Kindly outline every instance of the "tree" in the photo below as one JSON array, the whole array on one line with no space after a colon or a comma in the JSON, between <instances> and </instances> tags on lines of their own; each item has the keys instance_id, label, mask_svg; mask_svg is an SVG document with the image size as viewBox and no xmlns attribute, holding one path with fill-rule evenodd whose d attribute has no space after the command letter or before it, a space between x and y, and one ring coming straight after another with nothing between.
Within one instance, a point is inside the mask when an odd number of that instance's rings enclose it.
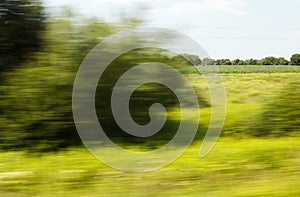
<instances>
[{"instance_id":1,"label":"tree","mask_svg":"<svg viewBox=\"0 0 300 197\"><path fill-rule=\"evenodd\" d=\"M205 65L203 66L208 65L215 65L215 60L210 58L204 58L202 61L201 65Z\"/></svg>"},{"instance_id":2,"label":"tree","mask_svg":"<svg viewBox=\"0 0 300 197\"><path fill-rule=\"evenodd\" d=\"M278 61L278 65L288 65L289 63L289 61L282 57L280 57L276 60Z\"/></svg>"},{"instance_id":3,"label":"tree","mask_svg":"<svg viewBox=\"0 0 300 197\"><path fill-rule=\"evenodd\" d=\"M290 62L291 65L300 65L300 54L296 54L292 55Z\"/></svg>"},{"instance_id":4,"label":"tree","mask_svg":"<svg viewBox=\"0 0 300 197\"><path fill-rule=\"evenodd\" d=\"M41 38L40 33L45 29L43 24L45 17L43 13L43 8L39 0L1 0L0 7L0 70L8 69L10 67L15 66L25 59L32 52L39 50L41 46Z\"/></svg>"},{"instance_id":5,"label":"tree","mask_svg":"<svg viewBox=\"0 0 300 197\"><path fill-rule=\"evenodd\" d=\"M245 61L243 60L239 60L238 65L245 65Z\"/></svg>"},{"instance_id":6,"label":"tree","mask_svg":"<svg viewBox=\"0 0 300 197\"><path fill-rule=\"evenodd\" d=\"M245 65L257 65L258 60L254 59L250 58L252 59L246 60L245 61Z\"/></svg>"},{"instance_id":7,"label":"tree","mask_svg":"<svg viewBox=\"0 0 300 197\"><path fill-rule=\"evenodd\" d=\"M22 62L20 69L16 69L4 72L5 82L0 88L0 119L2 124L0 124L0 148L26 148L30 150L52 150L73 145L79 145L81 143L73 122L72 111L72 92L74 80L77 70L86 54L99 42L99 37L105 37L113 33L115 29L112 25L89 19L89 21L81 21L80 25L73 24L71 18L54 17L46 22L47 30L43 35L45 40L43 47L34 57L31 61Z\"/></svg>"},{"instance_id":8,"label":"tree","mask_svg":"<svg viewBox=\"0 0 300 197\"><path fill-rule=\"evenodd\" d=\"M238 59L236 59L232 61L232 65L238 65L240 60Z\"/></svg>"},{"instance_id":9,"label":"tree","mask_svg":"<svg viewBox=\"0 0 300 197\"><path fill-rule=\"evenodd\" d=\"M218 59L220 60L216 60L216 65L232 65L231 61L228 59Z\"/></svg>"},{"instance_id":10,"label":"tree","mask_svg":"<svg viewBox=\"0 0 300 197\"><path fill-rule=\"evenodd\" d=\"M258 61L258 64L263 65L278 65L277 62L277 58L276 58L272 56L270 56L263 58L263 59Z\"/></svg>"},{"instance_id":11,"label":"tree","mask_svg":"<svg viewBox=\"0 0 300 197\"><path fill-rule=\"evenodd\" d=\"M201 61L202 62L199 57L198 55L184 54L182 56L190 61L191 61L192 64L197 65L195 66L201 65Z\"/></svg>"}]
</instances>

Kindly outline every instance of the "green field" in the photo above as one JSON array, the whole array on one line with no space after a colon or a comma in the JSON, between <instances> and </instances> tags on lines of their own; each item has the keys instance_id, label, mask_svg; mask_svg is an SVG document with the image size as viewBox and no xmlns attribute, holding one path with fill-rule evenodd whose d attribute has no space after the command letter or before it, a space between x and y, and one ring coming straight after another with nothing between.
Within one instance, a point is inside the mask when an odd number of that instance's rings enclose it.
<instances>
[{"instance_id":1,"label":"green field","mask_svg":"<svg viewBox=\"0 0 300 197\"><path fill-rule=\"evenodd\" d=\"M252 71L240 72L236 70L223 71L223 79L227 95L227 115L222 136L212 151L204 158L198 157L201 141L197 141L177 160L171 164L157 171L145 173L131 173L115 170L98 161L85 148L71 148L60 152L44 153L30 153L26 151L9 151L0 153L0 196L143 196L252 196L300 196L300 136L257 138L246 135L243 131L251 129L249 125L254 124L257 116L261 113L264 105L275 98L276 93L288 84L299 80L300 74L297 68L291 67L285 72L275 67L267 67L274 71L261 70L252 66ZM203 108L202 113L202 119L200 120L203 125L207 124L209 120L210 108ZM194 81L198 86L203 88L203 82ZM197 80L194 76L190 74L190 80ZM143 146L138 148L143 151Z\"/></svg>"},{"instance_id":2,"label":"green field","mask_svg":"<svg viewBox=\"0 0 300 197\"><path fill-rule=\"evenodd\" d=\"M282 65L284 66L272 66L254 65L245 65L241 66L237 65L225 65L223 66L218 66L221 73L263 73L299 73L300 71L300 67L298 66Z\"/></svg>"}]
</instances>

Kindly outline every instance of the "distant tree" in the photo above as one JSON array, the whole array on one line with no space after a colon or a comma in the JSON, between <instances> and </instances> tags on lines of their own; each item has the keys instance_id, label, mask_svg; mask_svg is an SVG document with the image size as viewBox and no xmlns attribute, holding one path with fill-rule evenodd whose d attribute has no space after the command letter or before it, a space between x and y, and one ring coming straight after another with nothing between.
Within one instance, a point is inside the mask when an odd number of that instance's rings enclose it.
<instances>
[{"instance_id":1,"label":"distant tree","mask_svg":"<svg viewBox=\"0 0 300 197\"><path fill-rule=\"evenodd\" d=\"M208 58L204 58L202 61L201 65L215 65L216 64L214 59Z\"/></svg>"},{"instance_id":2,"label":"distant tree","mask_svg":"<svg viewBox=\"0 0 300 197\"><path fill-rule=\"evenodd\" d=\"M257 65L258 60L256 59L250 59L250 65Z\"/></svg>"},{"instance_id":3,"label":"distant tree","mask_svg":"<svg viewBox=\"0 0 300 197\"><path fill-rule=\"evenodd\" d=\"M258 64L263 65L277 65L277 58L276 58L272 56L267 56L269 57L266 57L258 61Z\"/></svg>"},{"instance_id":4,"label":"distant tree","mask_svg":"<svg viewBox=\"0 0 300 197\"><path fill-rule=\"evenodd\" d=\"M224 65L232 65L232 63L231 63L230 59L225 59L224 61Z\"/></svg>"},{"instance_id":5,"label":"distant tree","mask_svg":"<svg viewBox=\"0 0 300 197\"><path fill-rule=\"evenodd\" d=\"M280 58L277 58L277 61L278 65L288 65L289 63L289 61L282 57L278 57Z\"/></svg>"},{"instance_id":6,"label":"distant tree","mask_svg":"<svg viewBox=\"0 0 300 197\"><path fill-rule=\"evenodd\" d=\"M296 54L292 55L290 62L291 65L300 65L300 54Z\"/></svg>"},{"instance_id":7,"label":"distant tree","mask_svg":"<svg viewBox=\"0 0 300 197\"><path fill-rule=\"evenodd\" d=\"M245 61L243 60L239 60L238 65L245 65Z\"/></svg>"},{"instance_id":8,"label":"distant tree","mask_svg":"<svg viewBox=\"0 0 300 197\"><path fill-rule=\"evenodd\" d=\"M238 59L236 59L232 61L232 65L238 65L240 60Z\"/></svg>"},{"instance_id":9,"label":"distant tree","mask_svg":"<svg viewBox=\"0 0 300 197\"><path fill-rule=\"evenodd\" d=\"M184 54L182 56L189 60L189 62L190 60L192 64L197 65L195 66L201 65L201 61L202 62L199 57L198 55Z\"/></svg>"},{"instance_id":10,"label":"distant tree","mask_svg":"<svg viewBox=\"0 0 300 197\"><path fill-rule=\"evenodd\" d=\"M245 65L257 65L258 60L254 59L250 58L252 59L245 60Z\"/></svg>"},{"instance_id":11,"label":"distant tree","mask_svg":"<svg viewBox=\"0 0 300 197\"><path fill-rule=\"evenodd\" d=\"M218 59L220 60L216 60L216 65L232 65L231 61L228 59Z\"/></svg>"},{"instance_id":12,"label":"distant tree","mask_svg":"<svg viewBox=\"0 0 300 197\"><path fill-rule=\"evenodd\" d=\"M43 23L45 17L43 13L43 8L39 0L1 0L0 7L0 70L6 69L12 66L15 66L23 60L27 58L28 54L32 52L36 51L40 48L41 44L41 38L40 34L44 28Z\"/></svg>"},{"instance_id":13,"label":"distant tree","mask_svg":"<svg viewBox=\"0 0 300 197\"><path fill-rule=\"evenodd\" d=\"M250 63L251 61L249 60L245 60L245 65L252 65Z\"/></svg>"}]
</instances>

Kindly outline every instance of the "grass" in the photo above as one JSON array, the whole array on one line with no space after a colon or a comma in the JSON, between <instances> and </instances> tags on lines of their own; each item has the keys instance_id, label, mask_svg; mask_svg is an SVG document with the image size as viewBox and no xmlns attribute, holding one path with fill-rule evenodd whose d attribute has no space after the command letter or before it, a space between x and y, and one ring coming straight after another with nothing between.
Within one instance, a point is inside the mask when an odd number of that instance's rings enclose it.
<instances>
[{"instance_id":1,"label":"grass","mask_svg":"<svg viewBox=\"0 0 300 197\"><path fill-rule=\"evenodd\" d=\"M41 154L24 151L9 151L0 153L0 196L73 196L178 196L254 196L300 196L300 137L266 138L252 138L237 134L236 130L241 130L258 115L266 102L273 99L276 92L289 83L299 79L300 72L291 73L279 71L272 73L260 72L240 74L236 71L222 74L224 84L227 94L227 113L223 135L214 148L205 158L198 158L201 141L197 141L177 160L164 168L148 173L131 173L115 170L98 161L85 148L74 148L63 151ZM205 125L209 120L210 108L203 108L201 112L201 123ZM196 77L190 74L190 80L194 81L197 87L202 87L204 94L208 97L203 81L197 81ZM174 113L174 119L178 118L178 114ZM137 149L143 151L142 146Z\"/></svg>"},{"instance_id":2,"label":"grass","mask_svg":"<svg viewBox=\"0 0 300 197\"><path fill-rule=\"evenodd\" d=\"M0 196L138 196L142 195L147 196L298 196L300 192L300 182L299 175L300 155L299 138L261 139L249 139L221 138L211 153L206 158L198 158L200 143L195 144L189 148L183 156L168 166L157 171L146 173L131 173L114 170L99 162L84 149L72 149L62 152L37 155L28 155L25 151L19 152L7 152L1 154L0 180Z\"/></svg>"}]
</instances>

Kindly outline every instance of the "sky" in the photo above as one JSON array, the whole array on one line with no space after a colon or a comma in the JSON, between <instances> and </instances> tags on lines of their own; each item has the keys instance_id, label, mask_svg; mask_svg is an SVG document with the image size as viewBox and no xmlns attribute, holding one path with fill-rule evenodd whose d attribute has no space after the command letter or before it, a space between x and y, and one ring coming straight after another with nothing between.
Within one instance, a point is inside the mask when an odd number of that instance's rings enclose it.
<instances>
[{"instance_id":1,"label":"sky","mask_svg":"<svg viewBox=\"0 0 300 197\"><path fill-rule=\"evenodd\" d=\"M120 15L129 15L143 18L146 22L143 26L150 26L167 28L178 31L190 37L200 44L208 53L212 58L219 59L223 58L236 59L247 59L254 58L259 59L268 56L284 57L288 60L294 53L300 53L300 0L88 0L43 0L47 8L55 10L59 7L64 6L69 6L81 15L98 17L109 22L115 22Z\"/></svg>"}]
</instances>

